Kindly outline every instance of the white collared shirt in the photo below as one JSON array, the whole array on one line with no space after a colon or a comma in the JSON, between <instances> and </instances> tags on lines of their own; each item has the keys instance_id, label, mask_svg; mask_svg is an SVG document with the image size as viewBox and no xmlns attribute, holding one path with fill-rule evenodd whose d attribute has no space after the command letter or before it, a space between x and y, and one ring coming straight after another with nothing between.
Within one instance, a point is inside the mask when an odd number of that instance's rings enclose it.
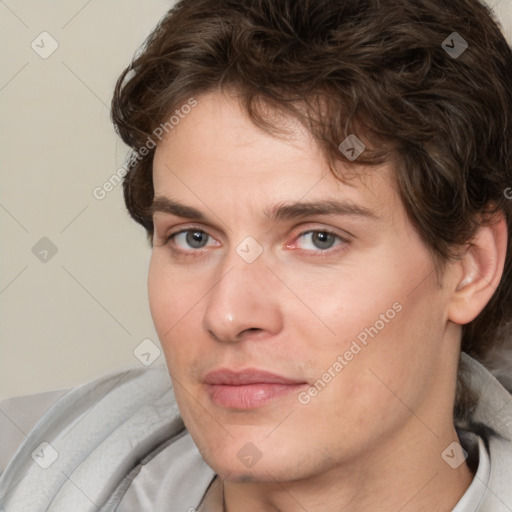
<instances>
[{"instance_id":1,"label":"white collared shirt","mask_svg":"<svg viewBox=\"0 0 512 512\"><path fill-rule=\"evenodd\" d=\"M474 512L478 511L488 485L490 476L490 458L482 438L478 437L478 451L479 455L478 468L471 484L457 504L452 512Z\"/></svg>"}]
</instances>

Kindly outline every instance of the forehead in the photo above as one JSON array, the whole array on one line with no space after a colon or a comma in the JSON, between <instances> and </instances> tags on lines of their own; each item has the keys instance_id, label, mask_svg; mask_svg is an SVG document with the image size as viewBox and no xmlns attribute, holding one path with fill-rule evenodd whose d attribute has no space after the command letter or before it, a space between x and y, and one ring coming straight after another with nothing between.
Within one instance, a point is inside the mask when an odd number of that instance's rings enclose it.
<instances>
[{"instance_id":1,"label":"forehead","mask_svg":"<svg viewBox=\"0 0 512 512\"><path fill-rule=\"evenodd\" d=\"M392 184L392 170L390 164L368 167L340 164L337 170L343 177L343 181L334 176L320 147L308 132L296 119L268 112L269 120L275 120L278 134L271 134L256 126L240 106L236 98L220 92L212 92L197 98L198 105L176 125L157 147L154 158L153 173L155 196L162 196L205 207L200 203L207 201L228 209L231 204L233 216L244 206L268 212L271 205L288 202L342 199L381 214L401 207Z\"/></svg>"}]
</instances>

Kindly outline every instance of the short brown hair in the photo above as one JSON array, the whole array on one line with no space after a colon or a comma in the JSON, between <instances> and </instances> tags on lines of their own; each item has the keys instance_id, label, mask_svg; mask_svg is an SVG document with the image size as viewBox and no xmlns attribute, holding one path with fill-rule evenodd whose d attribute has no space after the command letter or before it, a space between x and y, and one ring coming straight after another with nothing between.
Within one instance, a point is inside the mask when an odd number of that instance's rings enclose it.
<instances>
[{"instance_id":1,"label":"short brown hair","mask_svg":"<svg viewBox=\"0 0 512 512\"><path fill-rule=\"evenodd\" d=\"M153 148L142 159L140 152L171 112L191 98L213 90L234 90L255 124L269 131L275 130L260 107L264 105L299 119L319 143L330 163L343 160L350 165L338 146L351 133L364 140L368 148L354 164L377 164L393 158L399 193L410 219L434 255L444 261L454 256L454 249L469 242L480 222L490 222L494 213L503 211L512 241L512 203L504 193L512 184L512 53L490 10L476 0L228 0L181 0L167 13L118 80L112 103L112 119L122 139L133 149L131 168L123 181L125 200L130 215L153 235L153 222L148 210L154 195L152 176ZM479 316L463 328L462 350L480 360L509 335L512 312L512 250L509 242L504 275L495 294ZM463 416L469 409L471 398L460 370L455 416ZM456 41L469 47L460 55L449 54Z\"/></svg>"}]
</instances>

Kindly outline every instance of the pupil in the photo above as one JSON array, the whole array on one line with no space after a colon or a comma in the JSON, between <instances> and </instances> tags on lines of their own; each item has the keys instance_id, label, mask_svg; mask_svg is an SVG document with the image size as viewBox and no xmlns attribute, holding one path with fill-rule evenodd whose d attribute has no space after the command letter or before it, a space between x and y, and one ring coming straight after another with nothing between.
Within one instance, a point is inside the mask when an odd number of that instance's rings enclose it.
<instances>
[{"instance_id":1,"label":"pupil","mask_svg":"<svg viewBox=\"0 0 512 512\"><path fill-rule=\"evenodd\" d=\"M186 238L189 245L194 248L203 247L205 242L206 238L204 233L200 231L190 231L192 232L188 232Z\"/></svg>"},{"instance_id":2,"label":"pupil","mask_svg":"<svg viewBox=\"0 0 512 512\"><path fill-rule=\"evenodd\" d=\"M332 234L324 232L318 232L313 234L313 240L315 244L318 248L324 249L329 248L331 247L334 241L334 238Z\"/></svg>"}]
</instances>

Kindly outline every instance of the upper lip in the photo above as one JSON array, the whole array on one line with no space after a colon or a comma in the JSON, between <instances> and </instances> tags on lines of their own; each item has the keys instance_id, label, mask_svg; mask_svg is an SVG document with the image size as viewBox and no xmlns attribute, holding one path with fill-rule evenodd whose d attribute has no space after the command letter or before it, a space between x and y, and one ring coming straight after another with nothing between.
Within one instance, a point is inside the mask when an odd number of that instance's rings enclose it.
<instances>
[{"instance_id":1,"label":"upper lip","mask_svg":"<svg viewBox=\"0 0 512 512\"><path fill-rule=\"evenodd\" d=\"M215 385L244 385L262 383L269 383L290 385L306 383L304 381L297 379L292 379L263 370L253 369L247 369L240 371L235 371L228 369L221 368L210 372L205 376L204 381L206 384Z\"/></svg>"}]
</instances>

